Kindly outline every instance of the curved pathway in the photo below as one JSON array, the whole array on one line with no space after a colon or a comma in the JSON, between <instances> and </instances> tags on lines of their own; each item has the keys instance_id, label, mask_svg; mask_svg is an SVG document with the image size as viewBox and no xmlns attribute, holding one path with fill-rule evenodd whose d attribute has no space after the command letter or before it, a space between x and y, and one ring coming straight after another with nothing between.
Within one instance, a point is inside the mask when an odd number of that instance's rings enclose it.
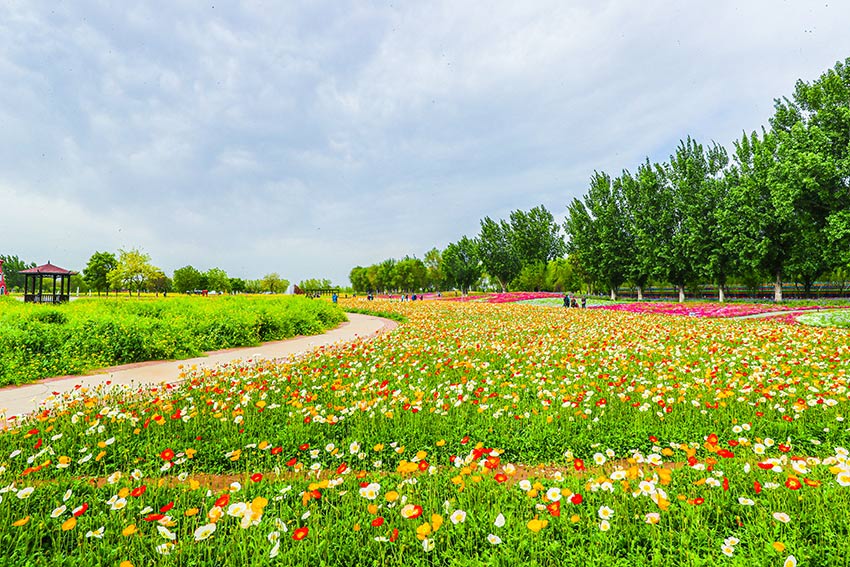
<instances>
[{"instance_id":1,"label":"curved pathway","mask_svg":"<svg viewBox=\"0 0 850 567\"><path fill-rule=\"evenodd\" d=\"M193 366L209 368L235 360L278 359L289 358L318 348L351 341L371 338L378 334L393 330L399 325L394 321L374 316L351 313L346 313L349 321L321 335L301 336L286 340L264 343L260 346L237 348L211 352L201 357L175 361L154 361L131 364L97 370L90 374L49 378L30 384L0 388L0 429L5 425L4 414L7 420L33 412L44 402L50 403L54 397L81 387L88 388L104 384L135 386L179 382L178 376L183 368Z\"/></svg>"}]
</instances>

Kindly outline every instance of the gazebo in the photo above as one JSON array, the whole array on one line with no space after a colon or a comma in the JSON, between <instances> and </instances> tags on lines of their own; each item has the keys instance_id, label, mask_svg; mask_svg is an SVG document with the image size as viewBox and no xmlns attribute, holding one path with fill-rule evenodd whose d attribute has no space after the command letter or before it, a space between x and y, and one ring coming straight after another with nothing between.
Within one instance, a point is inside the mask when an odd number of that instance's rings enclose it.
<instances>
[{"instance_id":1,"label":"gazebo","mask_svg":"<svg viewBox=\"0 0 850 567\"><path fill-rule=\"evenodd\" d=\"M23 270L18 273L25 275L24 302L57 304L70 301L70 277L78 273L55 266L49 263L31 269ZM52 279L52 294L50 286L45 289L44 282L45 278ZM57 278L59 285L57 294Z\"/></svg>"}]
</instances>

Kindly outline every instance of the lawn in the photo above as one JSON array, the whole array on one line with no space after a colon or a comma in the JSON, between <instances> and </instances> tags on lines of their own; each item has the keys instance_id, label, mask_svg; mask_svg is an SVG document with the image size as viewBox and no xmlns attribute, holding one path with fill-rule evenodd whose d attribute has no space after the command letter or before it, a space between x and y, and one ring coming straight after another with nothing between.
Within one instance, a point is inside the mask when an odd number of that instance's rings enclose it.
<instances>
[{"instance_id":1,"label":"lawn","mask_svg":"<svg viewBox=\"0 0 850 567\"><path fill-rule=\"evenodd\" d=\"M87 298L56 306L24 303L11 298L0 297L0 385L19 384L53 376L79 374L92 369L133 362L152 360L181 359L200 355L204 352L233 347L257 345L262 342L302 335L319 334L345 320L344 312L327 302L295 297L240 296L236 297L178 297L140 300L126 297Z\"/></svg>"},{"instance_id":2,"label":"lawn","mask_svg":"<svg viewBox=\"0 0 850 567\"><path fill-rule=\"evenodd\" d=\"M321 351L288 363L236 363L218 370L190 373L183 386L140 393L104 389L67 395L63 409L14 426L0 437L0 543L7 552L0 564L19 565L360 565L840 565L850 556L847 517L850 512L847 411L848 331L757 320L740 321L597 309L544 309L531 305L436 301L410 302L343 300L344 306L396 313L407 322L390 334Z\"/></svg>"}]
</instances>

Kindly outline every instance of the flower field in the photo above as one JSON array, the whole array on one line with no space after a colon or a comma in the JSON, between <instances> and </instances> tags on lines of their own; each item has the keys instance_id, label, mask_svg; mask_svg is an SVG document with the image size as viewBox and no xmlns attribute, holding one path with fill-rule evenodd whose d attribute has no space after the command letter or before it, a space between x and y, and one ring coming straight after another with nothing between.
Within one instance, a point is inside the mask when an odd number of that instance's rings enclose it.
<instances>
[{"instance_id":1,"label":"flower field","mask_svg":"<svg viewBox=\"0 0 850 567\"><path fill-rule=\"evenodd\" d=\"M397 313L408 321L392 333L281 363L242 361L214 371L187 371L185 383L144 392L78 390L57 412L41 414L0 434L0 565L538 565L843 565L850 556L850 460L846 417L850 332L759 320L737 321L594 309L548 309L524 305L432 301L398 302L343 300L346 305Z\"/></svg>"},{"instance_id":2,"label":"flower field","mask_svg":"<svg viewBox=\"0 0 850 567\"><path fill-rule=\"evenodd\" d=\"M730 303L681 303L659 302L640 302L638 303L624 303L599 306L598 308L636 313L656 313L670 315L717 318L724 318L741 317L766 313L784 311L801 311L823 309L820 305L812 304L800 305L778 304Z\"/></svg>"}]
</instances>

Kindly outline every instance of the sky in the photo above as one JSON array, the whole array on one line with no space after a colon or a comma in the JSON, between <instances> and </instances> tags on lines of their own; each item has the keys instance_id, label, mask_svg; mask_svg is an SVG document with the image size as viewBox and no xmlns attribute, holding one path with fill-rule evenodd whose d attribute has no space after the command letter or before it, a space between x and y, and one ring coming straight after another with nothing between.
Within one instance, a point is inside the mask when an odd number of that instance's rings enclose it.
<instances>
[{"instance_id":1,"label":"sky","mask_svg":"<svg viewBox=\"0 0 850 567\"><path fill-rule=\"evenodd\" d=\"M482 217L498 218L542 204L563 221L569 201L584 194L594 170L617 174L646 160L665 161L684 137L726 145L769 122L775 98L792 95L796 80L812 81L850 55L850 2L799 0L629 1L347 1L140 2L0 0L0 253L81 271L94 251L142 250L169 275L178 267L223 268L230 276L255 280L272 271L293 282L324 277L344 286L352 267L410 255L422 258L426 251L478 233Z\"/></svg>"}]
</instances>

